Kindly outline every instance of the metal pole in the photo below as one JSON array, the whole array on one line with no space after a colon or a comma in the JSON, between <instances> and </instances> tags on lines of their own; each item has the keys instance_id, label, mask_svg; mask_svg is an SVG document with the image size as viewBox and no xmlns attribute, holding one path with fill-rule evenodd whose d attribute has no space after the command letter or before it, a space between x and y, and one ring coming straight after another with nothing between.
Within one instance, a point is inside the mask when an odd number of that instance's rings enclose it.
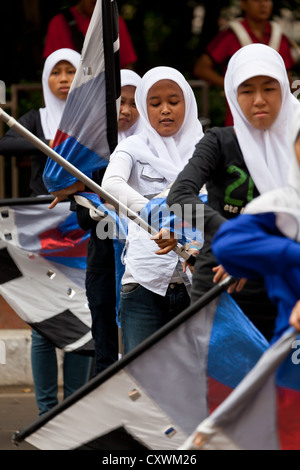
<instances>
[{"instance_id":1,"label":"metal pole","mask_svg":"<svg viewBox=\"0 0 300 470\"><path fill-rule=\"evenodd\" d=\"M0 118L10 127L15 129L20 134L34 145L40 150L60 165L67 171L95 193L101 197L107 202L113 205L115 208L144 229L151 235L156 235L157 231L153 228L133 211L110 194L79 170L33 134L13 118L0 108ZM176 246L173 251L184 259L187 260L191 258L190 254L187 253L183 247Z\"/></svg>"},{"instance_id":2,"label":"metal pole","mask_svg":"<svg viewBox=\"0 0 300 470\"><path fill-rule=\"evenodd\" d=\"M23 429L18 431L11 437L14 444L20 443L33 433L37 431L49 421L84 397L125 367L151 347L156 344L174 330L224 292L236 280L228 275L224 280L217 284L192 304L145 340L124 356L118 361L114 363L99 374L78 390L68 397L61 403L43 415L35 422Z\"/></svg>"}]
</instances>

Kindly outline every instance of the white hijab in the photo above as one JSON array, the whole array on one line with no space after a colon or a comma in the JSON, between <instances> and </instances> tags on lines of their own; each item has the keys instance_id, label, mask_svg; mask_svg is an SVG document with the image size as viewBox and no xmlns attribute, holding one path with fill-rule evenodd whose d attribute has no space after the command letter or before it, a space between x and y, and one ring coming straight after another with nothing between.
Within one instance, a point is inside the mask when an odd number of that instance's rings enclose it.
<instances>
[{"instance_id":1,"label":"white hijab","mask_svg":"<svg viewBox=\"0 0 300 470\"><path fill-rule=\"evenodd\" d=\"M160 173L170 183L174 181L179 173L184 167L193 154L196 144L203 136L202 126L198 118L197 103L193 92L190 86L182 74L175 69L168 67L160 66L149 70L143 77L136 90L135 99L141 122L143 128L140 134L127 138L116 147L115 154L119 151L127 152L134 161L140 161L148 163ZM147 111L147 96L150 88L157 82L164 79L168 79L177 83L181 89L183 93L185 101L185 115L183 123L179 131L173 137L161 137L150 124Z\"/></svg>"},{"instance_id":2,"label":"white hijab","mask_svg":"<svg viewBox=\"0 0 300 470\"><path fill-rule=\"evenodd\" d=\"M131 70L127 69L123 69L120 71L121 79L121 87L130 85L132 86L137 87L141 80L141 77L135 72ZM119 131L118 134L118 142L120 142L131 135L139 133L141 130L141 125L139 117L136 122L128 129L125 131Z\"/></svg>"},{"instance_id":3,"label":"white hijab","mask_svg":"<svg viewBox=\"0 0 300 470\"><path fill-rule=\"evenodd\" d=\"M290 135L290 149L291 161L289 169L288 186L268 192L257 198L247 205L245 209L245 213L252 214L271 212L276 213L276 225L283 234L290 238L300 242L300 167L295 152L294 146L300 131L300 108L298 108L293 117Z\"/></svg>"},{"instance_id":4,"label":"white hijab","mask_svg":"<svg viewBox=\"0 0 300 470\"><path fill-rule=\"evenodd\" d=\"M42 83L45 107L40 109L41 122L44 135L46 139L54 139L56 132L58 128L63 111L66 102L54 96L49 87L49 83L48 82L51 72L57 63L63 60L70 62L77 70L81 58L80 54L72 49L62 48L49 55L45 62L42 77Z\"/></svg>"},{"instance_id":5,"label":"white hijab","mask_svg":"<svg viewBox=\"0 0 300 470\"><path fill-rule=\"evenodd\" d=\"M231 57L225 77L225 93L233 116L235 132L247 167L259 192L263 193L286 185L287 181L290 158L290 133L291 119L295 111L299 106L299 102L291 92L285 65L280 55L271 47L261 44L252 44L242 48ZM280 111L273 125L267 130L257 130L247 120L242 112L237 100L237 92L238 86L248 79L255 76L269 76L277 80L280 84L282 96L282 103Z\"/></svg>"}]
</instances>

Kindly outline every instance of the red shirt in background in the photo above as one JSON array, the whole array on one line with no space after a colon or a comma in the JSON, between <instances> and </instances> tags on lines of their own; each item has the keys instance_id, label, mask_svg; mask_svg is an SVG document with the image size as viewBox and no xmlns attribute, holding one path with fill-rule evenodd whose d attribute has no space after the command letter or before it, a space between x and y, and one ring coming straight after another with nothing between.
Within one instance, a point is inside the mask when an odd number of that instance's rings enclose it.
<instances>
[{"instance_id":1,"label":"red shirt in background","mask_svg":"<svg viewBox=\"0 0 300 470\"><path fill-rule=\"evenodd\" d=\"M224 31L220 31L214 39L207 46L206 52L216 64L223 66L223 75L225 75L227 65L232 55L240 49L241 45L235 33L231 29L227 29ZM288 38L283 34L282 34L280 46L278 51L284 62L287 70L290 70L295 64L291 54L290 44ZM249 26L245 18L241 23L244 27L249 35L253 43L262 43L262 41L255 36ZM266 25L263 43L268 45L271 37L271 25L268 21ZM228 108L225 121L225 125L233 125L232 117L229 108Z\"/></svg>"},{"instance_id":2,"label":"red shirt in background","mask_svg":"<svg viewBox=\"0 0 300 470\"><path fill-rule=\"evenodd\" d=\"M45 60L54 51L61 48L68 48L75 49L70 29L66 20L63 14L58 14L52 18L49 22L43 56ZM122 17L119 17L119 28L120 50L120 68L124 68L129 65L137 61L137 56L128 30L125 22ZM82 16L74 6L69 9L76 20L79 29L85 36L91 19Z\"/></svg>"}]
</instances>

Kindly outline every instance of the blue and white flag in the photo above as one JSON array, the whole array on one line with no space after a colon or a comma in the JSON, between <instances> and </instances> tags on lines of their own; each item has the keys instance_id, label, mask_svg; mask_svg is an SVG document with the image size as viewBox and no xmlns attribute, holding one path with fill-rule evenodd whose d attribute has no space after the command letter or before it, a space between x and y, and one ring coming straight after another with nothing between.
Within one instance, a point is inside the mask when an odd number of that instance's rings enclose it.
<instances>
[{"instance_id":1,"label":"blue and white flag","mask_svg":"<svg viewBox=\"0 0 300 470\"><path fill-rule=\"evenodd\" d=\"M78 192L74 197L75 202L80 205L94 211L96 216L98 215L99 222L101 222L101 228L99 224L98 235L99 238L108 238L117 240L125 244L128 230L128 218L122 214L118 213L114 207L108 204L103 202L101 198L97 194L89 192L84 192L82 193Z\"/></svg>"},{"instance_id":2,"label":"blue and white flag","mask_svg":"<svg viewBox=\"0 0 300 470\"><path fill-rule=\"evenodd\" d=\"M93 15L85 39L81 56L81 61L74 78L54 142L54 150L87 176L91 178L93 171L106 167L110 156L118 141L118 105L120 97L119 37L118 32L118 13L116 0L97 0ZM43 175L45 185L50 193L72 185L77 179L49 157Z\"/></svg>"},{"instance_id":3,"label":"blue and white flag","mask_svg":"<svg viewBox=\"0 0 300 470\"><path fill-rule=\"evenodd\" d=\"M180 245L184 245L186 249L193 248L199 250L202 248L204 241L204 208L199 204L198 210L203 216L198 218L202 221L201 226L195 228L187 222L185 220L187 214L182 214L182 217L177 216L172 209L167 203L167 199L168 189L153 198L141 209L140 217L159 233L162 228L174 233ZM207 194L199 194L199 199L206 204L207 198ZM177 206L176 208L177 214L179 209ZM188 210L188 207L184 209Z\"/></svg>"},{"instance_id":4,"label":"blue and white flag","mask_svg":"<svg viewBox=\"0 0 300 470\"><path fill-rule=\"evenodd\" d=\"M254 367L215 411L200 423L180 449L186 450L300 450L300 391L299 356L300 336L291 328L271 346L265 352Z\"/></svg>"}]
</instances>

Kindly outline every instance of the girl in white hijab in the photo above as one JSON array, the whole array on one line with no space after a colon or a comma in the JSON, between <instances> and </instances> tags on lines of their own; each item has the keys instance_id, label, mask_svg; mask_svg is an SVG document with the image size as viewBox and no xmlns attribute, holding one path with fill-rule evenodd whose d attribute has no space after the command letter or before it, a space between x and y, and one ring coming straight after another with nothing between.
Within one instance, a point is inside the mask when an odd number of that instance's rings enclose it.
<instances>
[{"instance_id":1,"label":"girl in white hijab","mask_svg":"<svg viewBox=\"0 0 300 470\"><path fill-rule=\"evenodd\" d=\"M290 93L290 86L283 60L275 50L263 44L253 44L242 48L233 56L229 63L225 78L225 93L233 116L235 132L246 164L256 186L261 193L286 185L290 158L290 129L292 117L300 102ZM269 128L261 129L255 128L249 121L243 112L237 99L237 93L240 85L255 76L271 77L279 82L282 102L277 118Z\"/></svg>"},{"instance_id":2,"label":"girl in white hijab","mask_svg":"<svg viewBox=\"0 0 300 470\"><path fill-rule=\"evenodd\" d=\"M49 83L49 79L55 66L62 61L68 62L73 66L76 71L80 61L80 54L72 49L63 48L55 51L46 59L44 66L42 77L43 94L44 98L45 107L40 109L41 120L45 138L50 140L54 139L64 108L67 96L66 92L60 97L56 96L50 88ZM74 73L71 82L71 84L74 77Z\"/></svg>"},{"instance_id":3,"label":"girl in white hijab","mask_svg":"<svg viewBox=\"0 0 300 470\"><path fill-rule=\"evenodd\" d=\"M273 342L292 324L300 332L300 243L300 119L300 110L298 109L294 115L294 120L292 126L292 148L289 153L291 160L289 168L288 186L265 193L247 205L244 214L222 225L213 242L213 249L217 258L231 275L238 277L244 277L252 279L263 275L269 297L277 307L277 316L274 333Z\"/></svg>"},{"instance_id":4,"label":"girl in white hijab","mask_svg":"<svg viewBox=\"0 0 300 470\"><path fill-rule=\"evenodd\" d=\"M150 198L166 189L174 180L192 155L196 144L204 135L197 114L197 105L193 91L181 73L171 67L156 67L145 74L136 90L135 99L142 126L141 133L127 138L119 144L112 155L102 183L103 188L131 209L138 212L143 208ZM145 231L130 221L126 245L125 272L123 276L120 309L120 319L125 354L173 317L189 304L189 296L183 281L185 277L177 255L173 252L160 257L155 254L157 248L156 244ZM178 307L172 312L170 306L172 299Z\"/></svg>"},{"instance_id":5,"label":"girl in white hijab","mask_svg":"<svg viewBox=\"0 0 300 470\"><path fill-rule=\"evenodd\" d=\"M234 218L244 211L245 206L253 199L268 190L286 185L290 158L290 145L289 141L291 120L293 113L300 105L291 92L284 63L280 55L270 47L262 44L253 44L242 48L230 59L225 77L225 92L234 120L234 127L210 128L197 146L194 155L171 187L167 202L171 206L184 208L186 204L193 206L192 217L184 219L195 226L197 209L201 203L198 196L200 188L206 183L208 198L208 204L204 206L204 225L205 243L195 262L191 294L192 302L208 291L222 277L222 271L211 251L211 240L221 225L228 219ZM272 333L276 310L269 300L262 281L247 282L241 291L239 283L237 292L230 290L234 298L245 313L269 340Z\"/></svg>"},{"instance_id":6,"label":"girl in white hijab","mask_svg":"<svg viewBox=\"0 0 300 470\"><path fill-rule=\"evenodd\" d=\"M117 197L126 194L128 206L137 211L143 207L147 201L144 195L157 193L164 189L174 181L193 153L195 146L203 136L203 130L198 118L197 105L194 94L188 83L180 72L170 67L155 67L146 73L137 88L135 96L136 105L139 112L142 129L141 133L130 137L119 144L112 155L103 180L103 187L109 192ZM149 120L146 101L149 89L157 82L164 79L168 79L176 82L182 90L185 102L185 114L184 121L178 133L170 137L162 137L152 126ZM131 168L127 180L118 169L119 165L126 160L131 162ZM146 172L156 172L152 179L149 175L149 181L153 180L156 185L149 193L147 185L142 184L147 180ZM120 184L124 185L123 190L117 191ZM158 182L162 183L156 188Z\"/></svg>"},{"instance_id":7,"label":"girl in white hijab","mask_svg":"<svg viewBox=\"0 0 300 470\"><path fill-rule=\"evenodd\" d=\"M60 121L70 87L80 60L80 54L70 49L60 49L51 54L45 62L42 77L42 82L45 107L38 110L33 109L19 119L20 123L49 146L54 138ZM56 349L53 343L33 329L32 334L32 344L31 357L36 399L40 416L48 411L58 403L57 362ZM31 186L34 196L48 195L42 179L43 172L46 161L46 156L35 148L36 147L12 129L0 140L1 154L20 155L31 155ZM64 399L88 381L90 375L91 358L72 353L65 353L63 360L64 376Z\"/></svg>"},{"instance_id":8,"label":"girl in white hijab","mask_svg":"<svg viewBox=\"0 0 300 470\"><path fill-rule=\"evenodd\" d=\"M300 164L298 160L296 150L300 142L299 138L300 126L300 108L298 108L294 115L291 127L291 141L292 143L290 153L292 156L289 166L288 179L288 183L285 187L267 192L247 205L245 209L245 213L250 214L273 212L276 214L276 226L284 235L300 243Z\"/></svg>"}]
</instances>

